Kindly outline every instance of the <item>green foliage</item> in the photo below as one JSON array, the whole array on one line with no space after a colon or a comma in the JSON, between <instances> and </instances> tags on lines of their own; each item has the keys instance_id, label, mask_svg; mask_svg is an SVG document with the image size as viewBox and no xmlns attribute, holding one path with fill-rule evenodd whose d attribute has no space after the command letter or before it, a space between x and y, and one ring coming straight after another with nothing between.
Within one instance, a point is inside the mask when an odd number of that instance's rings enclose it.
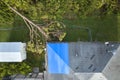
<instances>
[{"instance_id":1,"label":"green foliage","mask_svg":"<svg viewBox=\"0 0 120 80\"><path fill-rule=\"evenodd\" d=\"M109 0L107 4L108 6L107 13L110 14L116 13L115 14L118 12L119 12L120 8L119 10L119 5L117 4L119 4L117 0Z\"/></svg>"},{"instance_id":2,"label":"green foliage","mask_svg":"<svg viewBox=\"0 0 120 80\"><path fill-rule=\"evenodd\" d=\"M0 77L4 77L6 75L11 75L21 73L22 74L26 74L30 72L31 72L31 67L25 62L21 62L23 63L0 63Z\"/></svg>"},{"instance_id":3,"label":"green foliage","mask_svg":"<svg viewBox=\"0 0 120 80\"><path fill-rule=\"evenodd\" d=\"M111 14L118 13L120 9L119 4L120 3L116 0L43 0L45 1L37 0L4 0L0 2L0 7L1 5L0 14L1 14L0 18L2 22L6 17L6 21L8 19L13 19L13 14L10 10L5 4L5 3L11 6L24 15L25 15L31 19L34 20L52 20L68 18L69 19L73 19L79 17L84 17L93 15L100 16L102 16L100 15L104 13L109 14Z\"/></svg>"},{"instance_id":4,"label":"green foliage","mask_svg":"<svg viewBox=\"0 0 120 80\"><path fill-rule=\"evenodd\" d=\"M12 13L2 1L0 1L0 23L12 22L13 20L13 14Z\"/></svg>"},{"instance_id":5,"label":"green foliage","mask_svg":"<svg viewBox=\"0 0 120 80\"><path fill-rule=\"evenodd\" d=\"M51 23L50 23L44 27L42 28L49 37L50 39L50 41L62 41L63 39L66 35L65 30L66 26L61 22L55 21L51 21ZM44 52L45 44L45 40L41 40L45 38L41 37L43 36L39 34L39 36L38 36L34 33L32 34L36 36L33 36L33 40L29 41L27 44L27 51L28 51L35 54L39 54L39 55L43 53Z\"/></svg>"},{"instance_id":6,"label":"green foliage","mask_svg":"<svg viewBox=\"0 0 120 80\"><path fill-rule=\"evenodd\" d=\"M41 42L38 44L33 43L29 41L27 44L27 51L31 52L32 53L38 54L42 54L44 50L45 47L43 43Z\"/></svg>"},{"instance_id":7,"label":"green foliage","mask_svg":"<svg viewBox=\"0 0 120 80\"><path fill-rule=\"evenodd\" d=\"M66 26L61 22L56 21L52 21L54 22L51 22L49 26L43 28L45 32L49 35L51 40L49 41L62 41L66 34L65 31Z\"/></svg>"}]
</instances>

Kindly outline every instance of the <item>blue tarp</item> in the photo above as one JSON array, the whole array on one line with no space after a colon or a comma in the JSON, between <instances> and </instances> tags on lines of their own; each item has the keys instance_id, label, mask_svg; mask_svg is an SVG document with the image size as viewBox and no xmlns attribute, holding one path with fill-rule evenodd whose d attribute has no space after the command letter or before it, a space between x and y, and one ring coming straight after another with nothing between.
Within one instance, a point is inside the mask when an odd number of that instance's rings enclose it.
<instances>
[{"instance_id":1,"label":"blue tarp","mask_svg":"<svg viewBox=\"0 0 120 80\"><path fill-rule=\"evenodd\" d=\"M53 73L58 74L56 73L61 74L68 74L69 72L69 66L68 51L68 43L47 43L47 47L48 61L48 71L49 73Z\"/></svg>"}]
</instances>

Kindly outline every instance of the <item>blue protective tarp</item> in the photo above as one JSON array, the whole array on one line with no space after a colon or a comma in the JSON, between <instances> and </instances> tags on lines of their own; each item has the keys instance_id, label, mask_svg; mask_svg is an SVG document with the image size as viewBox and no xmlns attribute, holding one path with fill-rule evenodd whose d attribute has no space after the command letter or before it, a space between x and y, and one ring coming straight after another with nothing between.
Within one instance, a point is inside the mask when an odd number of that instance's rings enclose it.
<instances>
[{"instance_id":1,"label":"blue protective tarp","mask_svg":"<svg viewBox=\"0 0 120 80\"><path fill-rule=\"evenodd\" d=\"M69 73L69 66L68 51L68 43L47 43L47 47L48 61L48 72L50 73L67 74Z\"/></svg>"}]
</instances>

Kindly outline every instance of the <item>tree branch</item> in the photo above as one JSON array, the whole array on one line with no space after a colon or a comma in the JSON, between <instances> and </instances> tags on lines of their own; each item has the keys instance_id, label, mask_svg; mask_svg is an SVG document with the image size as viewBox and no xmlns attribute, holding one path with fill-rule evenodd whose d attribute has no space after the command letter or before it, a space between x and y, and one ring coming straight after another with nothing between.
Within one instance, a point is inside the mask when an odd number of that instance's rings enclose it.
<instances>
[{"instance_id":1,"label":"tree branch","mask_svg":"<svg viewBox=\"0 0 120 80\"><path fill-rule=\"evenodd\" d=\"M44 35L46 39L49 39L48 35L37 25L35 24L27 18L21 14L13 8L5 3L8 7L18 15L28 22L29 22L29 24L33 25L35 27Z\"/></svg>"}]
</instances>

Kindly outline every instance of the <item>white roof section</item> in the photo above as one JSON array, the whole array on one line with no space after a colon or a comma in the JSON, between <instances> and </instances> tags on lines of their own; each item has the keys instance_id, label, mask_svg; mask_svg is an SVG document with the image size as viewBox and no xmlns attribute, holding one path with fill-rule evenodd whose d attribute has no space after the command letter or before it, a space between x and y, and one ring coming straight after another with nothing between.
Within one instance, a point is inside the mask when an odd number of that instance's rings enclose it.
<instances>
[{"instance_id":1,"label":"white roof section","mask_svg":"<svg viewBox=\"0 0 120 80\"><path fill-rule=\"evenodd\" d=\"M21 42L0 42L0 62L21 62L26 59L26 44Z\"/></svg>"}]
</instances>

